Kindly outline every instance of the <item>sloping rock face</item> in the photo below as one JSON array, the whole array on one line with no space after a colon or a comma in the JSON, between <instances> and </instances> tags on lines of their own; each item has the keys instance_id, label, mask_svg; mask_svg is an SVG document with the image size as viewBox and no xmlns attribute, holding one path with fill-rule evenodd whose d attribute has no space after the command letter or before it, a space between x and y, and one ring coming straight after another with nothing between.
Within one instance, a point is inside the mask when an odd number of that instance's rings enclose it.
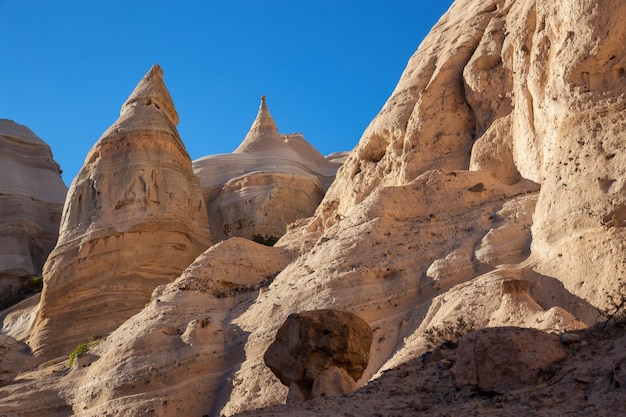
<instances>
[{"instance_id":1,"label":"sloping rock face","mask_svg":"<svg viewBox=\"0 0 626 417\"><path fill-rule=\"evenodd\" d=\"M478 326L525 326L556 333L586 326L598 319L597 307L607 306L606 293L616 289L625 267L624 190L625 155L619 146L626 138L625 26L626 3L607 0L587 0L563 3L540 0L459 0L445 14L411 59L397 87L342 168L312 219L298 221L272 250L294 253L268 287L232 304L225 301L213 329L195 309L206 300L201 297L182 302L184 291L158 292L147 307L115 331L92 353L100 359L59 379L23 383L19 390L0 389L6 404L0 411L13 412L32 397L32 384L54 394L58 408L70 403L76 416L108 412L119 415L148 414L149 409L160 415L229 415L285 401L288 391L263 363L263 355L290 313L330 308L355 313L372 327L373 339L368 365L357 385L421 355L426 349L424 330L470 316ZM222 281L233 268L241 278L258 266L246 261L239 270L231 267L232 258L218 257L204 262L210 282ZM623 360L622 341L613 345L611 365L602 371L603 385L611 384L611 372L622 376L618 363ZM200 352L215 356L211 366L199 368L180 344L190 342ZM225 285L216 301L238 293L240 285ZM579 404L587 404L586 389L579 389ZM566 368L563 378L580 378ZM535 412L533 403L518 415ZM612 388L600 391L602 396L618 392ZM564 387L558 405L569 392ZM596 376L591 370L582 383ZM162 398L168 392L173 402ZM198 305L183 309L187 302Z\"/></svg>"},{"instance_id":2,"label":"sloping rock face","mask_svg":"<svg viewBox=\"0 0 626 417\"><path fill-rule=\"evenodd\" d=\"M342 161L325 159L301 134L280 134L264 98L262 96L258 114L244 140L233 153L207 156L193 162L193 168L200 181L214 240L221 240L234 236L250 238L255 235L279 237L285 233L287 225L301 218L310 217L318 206Z\"/></svg>"},{"instance_id":3,"label":"sloping rock face","mask_svg":"<svg viewBox=\"0 0 626 417\"><path fill-rule=\"evenodd\" d=\"M207 215L196 178L193 173L190 159L176 129L178 117L169 93L164 85L161 68L155 65L141 81L122 107L120 117L102 136L87 155L85 163L70 188L64 210L58 243L44 267L44 288L39 309L29 343L36 354L45 356L69 353L75 346L91 337L108 333L145 306L154 288L175 279L210 243Z\"/></svg>"},{"instance_id":4,"label":"sloping rock face","mask_svg":"<svg viewBox=\"0 0 626 417\"><path fill-rule=\"evenodd\" d=\"M0 295L0 310L9 305L21 286L20 278L41 275L44 262L56 244L63 205L67 191L67 187L61 178L59 165L54 161L49 146L26 127L5 119L0 119Z\"/></svg>"},{"instance_id":5,"label":"sloping rock face","mask_svg":"<svg viewBox=\"0 0 626 417\"><path fill-rule=\"evenodd\" d=\"M278 244L302 249L302 256L279 274L270 288L282 303L269 314L270 307L260 299L239 319L248 323L247 360L243 363L229 403L222 410L227 414L271 404L286 393L268 373L258 373L259 351L271 342L280 322L292 312L306 309L333 308L351 311L366 319L375 331L369 367L362 380L411 359L425 350L424 330L465 315L474 318L478 326L517 325L557 331L591 324L599 317L595 307L606 305L606 293L616 289L626 267L623 219L625 154L618 149L626 139L626 94L624 42L626 31L620 22L626 11L626 3L590 0L565 5L538 0L494 1L460 0L444 15L411 59L397 87L337 175L314 217L292 229ZM527 289L512 290L502 282L528 281ZM258 384L264 387L261 393L252 390Z\"/></svg>"},{"instance_id":6,"label":"sloping rock face","mask_svg":"<svg viewBox=\"0 0 626 417\"><path fill-rule=\"evenodd\" d=\"M109 413L128 416L147 415L169 416L217 414L229 395L228 387L237 366L242 361L247 334L237 325L237 318L256 298L261 296L272 278L294 258L286 249L268 247L243 238L233 238L213 246L198 257L176 281L155 290L148 305L116 330L91 352L96 358L87 368L73 370L72 378L80 387L73 401L73 409L81 416L99 416Z\"/></svg>"}]
</instances>

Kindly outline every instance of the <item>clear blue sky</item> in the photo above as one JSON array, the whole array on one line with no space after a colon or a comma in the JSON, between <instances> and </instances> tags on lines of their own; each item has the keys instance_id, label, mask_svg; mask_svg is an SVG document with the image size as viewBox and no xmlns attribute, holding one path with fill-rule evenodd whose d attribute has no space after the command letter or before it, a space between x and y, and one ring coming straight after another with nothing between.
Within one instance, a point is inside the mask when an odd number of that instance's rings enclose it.
<instances>
[{"instance_id":1,"label":"clear blue sky","mask_svg":"<svg viewBox=\"0 0 626 417\"><path fill-rule=\"evenodd\" d=\"M383 0L227 0L215 1L75 0L0 0L0 118L7 118L29 127L51 146L55 158L61 165L65 182L69 184L80 168L88 151L105 130L117 119L120 107L141 78L155 62L160 64L181 120L178 129L192 159L211 154L232 152L243 139L256 114L260 95L267 95L269 107L282 133L301 132L322 154L353 149L368 124L378 112L394 88L408 60L430 29L453 1Z\"/></svg>"}]
</instances>

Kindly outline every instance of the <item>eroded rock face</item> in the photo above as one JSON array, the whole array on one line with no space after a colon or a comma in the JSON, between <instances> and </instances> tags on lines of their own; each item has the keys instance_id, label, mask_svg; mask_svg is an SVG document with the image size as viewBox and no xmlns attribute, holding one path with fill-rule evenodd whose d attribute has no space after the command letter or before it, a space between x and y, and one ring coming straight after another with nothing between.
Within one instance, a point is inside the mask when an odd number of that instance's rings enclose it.
<instances>
[{"instance_id":1,"label":"eroded rock face","mask_svg":"<svg viewBox=\"0 0 626 417\"><path fill-rule=\"evenodd\" d=\"M561 343L557 335L546 333L535 329L521 328L490 328L469 333L460 340L456 355L456 360L453 370L458 387L477 389L489 392L497 392L501 393L539 381L540 371L547 371L548 367L563 359L567 356L567 351Z\"/></svg>"},{"instance_id":2,"label":"eroded rock face","mask_svg":"<svg viewBox=\"0 0 626 417\"><path fill-rule=\"evenodd\" d=\"M243 358L247 334L241 328L237 317L258 297L263 296L275 275L294 258L292 254L284 249L266 246L241 238L232 238L214 245L199 256L174 282L158 287L154 292L148 305L140 312L128 320L98 345L91 353L99 357L86 368L71 372L80 386L73 401L81 416L100 416L114 409L125 415L144 415L150 409L160 416L199 415L217 415L230 393L230 385L238 382L232 378L234 371Z\"/></svg>"},{"instance_id":3,"label":"eroded rock face","mask_svg":"<svg viewBox=\"0 0 626 417\"><path fill-rule=\"evenodd\" d=\"M90 151L84 164L69 191L62 219L59 241L44 267L44 288L38 313L29 343L37 355L67 354L76 344L85 342L89 337L106 334L144 307L155 287L175 279L197 255L210 245L207 215L196 178L193 173L190 159L176 129L178 118L169 94L164 84L160 67L154 66L141 81L122 107L120 118L107 130Z\"/></svg>"},{"instance_id":4,"label":"eroded rock face","mask_svg":"<svg viewBox=\"0 0 626 417\"><path fill-rule=\"evenodd\" d=\"M159 299L115 332L116 336L103 344L100 359L85 369L92 373L78 384L72 375L54 393L63 392L79 414L100 413L108 406L135 411L145 404L153 408L170 406L160 400L169 377L176 389L171 413L228 415L281 402L288 390L263 363L263 356L290 313L329 308L358 314L372 327L374 335L369 363L357 385L426 351L424 329L470 316L478 326L524 326L555 332L591 325L598 317L597 307L606 305L605 293L616 288L625 268L624 191L625 157L620 145L626 140L624 112L626 108L624 2L594 0L561 3L536 0L458 0L431 31L409 63L397 87L342 168L312 219L298 221L273 249L298 253L258 295L220 312L217 328L203 327L204 315L190 314L177 324L176 311L181 301L175 297ZM203 385L203 404L189 400L186 388L203 379L172 360L188 342L209 356L221 346L236 347L236 357L215 355L215 373L229 377ZM227 274L230 263L215 259L209 268L221 266L213 275ZM1 411L11 411L16 394L1 390L9 398ZM345 379L333 369L324 379L341 382ZM205 399L208 392L219 392L220 401ZM201 292L185 303L205 302ZM237 271L241 277L256 266L252 264ZM138 383L158 381L153 391ZM115 390L108 395L106 382L115 381ZM164 361L168 372L157 372ZM220 331L232 335L219 340Z\"/></svg>"},{"instance_id":5,"label":"eroded rock face","mask_svg":"<svg viewBox=\"0 0 626 417\"><path fill-rule=\"evenodd\" d=\"M373 334L369 324L355 314L327 309L291 314L277 332L276 339L269 347L264 355L264 362L280 380L283 384L289 387L288 400L304 400L329 395L335 395L352 391L356 388L356 383L361 377L368 363Z\"/></svg>"},{"instance_id":6,"label":"eroded rock face","mask_svg":"<svg viewBox=\"0 0 626 417\"><path fill-rule=\"evenodd\" d=\"M626 83L621 75L626 67L625 30L619 17L626 13L626 4L596 0L562 4L530 0L458 0L440 20L410 60L394 92L340 170L312 219L300 223L281 239L281 244L302 250L302 257L277 277L273 285L281 305L268 314L270 305L260 300L243 316L251 325L247 359L238 375L241 379L224 411L228 414L273 403L274 387L266 387L267 395L251 394L258 377L259 350L271 343L273 330L292 312L323 307L352 311L367 320L375 331L367 377L415 357L425 350L424 330L460 316L471 316L479 327L501 325L539 327L545 330L569 329L589 325L599 317L595 307L605 305L605 293L613 291L626 271L626 233L621 220L626 159L618 144L626 141ZM528 290L503 293L503 281L528 281ZM253 317L267 326L252 326Z\"/></svg>"},{"instance_id":7,"label":"eroded rock face","mask_svg":"<svg viewBox=\"0 0 626 417\"><path fill-rule=\"evenodd\" d=\"M61 178L59 165L54 161L49 146L26 127L5 119L0 120L0 310L9 305L13 299L17 300L17 293L22 286L22 278L41 275L44 262L56 244L63 205L67 191L67 187Z\"/></svg>"},{"instance_id":8,"label":"eroded rock face","mask_svg":"<svg viewBox=\"0 0 626 417\"><path fill-rule=\"evenodd\" d=\"M30 355L28 353L28 348L25 344L17 342L16 340L3 334L0 334L0 368L2 371L0 374L0 387L11 383L14 377L28 366L31 359Z\"/></svg>"},{"instance_id":9,"label":"eroded rock face","mask_svg":"<svg viewBox=\"0 0 626 417\"><path fill-rule=\"evenodd\" d=\"M331 160L325 158L300 134L280 134L263 96L257 116L243 141L233 153L207 156L193 162L194 170L200 181L208 213L211 228L215 241L235 236L250 238L255 235L279 237L285 233L287 225L299 219L311 216L319 204L342 162L341 157L333 156Z\"/></svg>"}]
</instances>

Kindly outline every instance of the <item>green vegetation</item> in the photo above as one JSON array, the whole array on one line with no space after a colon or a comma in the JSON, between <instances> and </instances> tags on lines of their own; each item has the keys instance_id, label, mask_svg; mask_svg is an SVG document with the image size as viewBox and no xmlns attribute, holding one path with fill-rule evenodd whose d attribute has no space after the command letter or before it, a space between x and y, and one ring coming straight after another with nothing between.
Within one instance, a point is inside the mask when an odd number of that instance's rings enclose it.
<instances>
[{"instance_id":1,"label":"green vegetation","mask_svg":"<svg viewBox=\"0 0 626 417\"><path fill-rule=\"evenodd\" d=\"M34 294L42 291L43 287L43 276L31 276L26 279L22 284L21 290L26 293L30 293Z\"/></svg>"},{"instance_id":2,"label":"green vegetation","mask_svg":"<svg viewBox=\"0 0 626 417\"><path fill-rule=\"evenodd\" d=\"M68 366L71 367L73 364L77 356L84 353L88 353L90 351L90 347L88 343L80 343L74 350L74 351L69 354Z\"/></svg>"},{"instance_id":3,"label":"green vegetation","mask_svg":"<svg viewBox=\"0 0 626 417\"><path fill-rule=\"evenodd\" d=\"M279 239L278 237L266 235L264 236L260 234L256 234L252 236L252 240L257 243L259 243L268 246L274 246L277 242Z\"/></svg>"},{"instance_id":4,"label":"green vegetation","mask_svg":"<svg viewBox=\"0 0 626 417\"><path fill-rule=\"evenodd\" d=\"M432 350L436 348L453 349L457 347L460 340L463 336L471 331L475 330L476 326L473 320L466 321L463 317L458 317L456 321L452 322L445 322L440 326L435 326L427 328L424 332L424 336L428 344L428 348Z\"/></svg>"},{"instance_id":5,"label":"green vegetation","mask_svg":"<svg viewBox=\"0 0 626 417\"><path fill-rule=\"evenodd\" d=\"M98 345L101 341L95 340L101 336L93 336L89 338L89 343L81 343L69 354L68 359L68 365L70 368L73 364L77 356L81 354L87 353L89 352Z\"/></svg>"}]
</instances>

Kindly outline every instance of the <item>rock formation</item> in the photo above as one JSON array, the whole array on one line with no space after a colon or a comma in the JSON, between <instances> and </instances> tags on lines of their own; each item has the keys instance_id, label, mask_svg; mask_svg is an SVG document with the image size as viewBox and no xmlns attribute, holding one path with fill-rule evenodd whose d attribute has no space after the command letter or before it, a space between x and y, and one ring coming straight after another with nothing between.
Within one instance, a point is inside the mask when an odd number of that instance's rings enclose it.
<instances>
[{"instance_id":1,"label":"rock formation","mask_svg":"<svg viewBox=\"0 0 626 417\"><path fill-rule=\"evenodd\" d=\"M440 20L411 59L393 93L340 170L312 219L288 231L279 244L303 250L301 258L276 277L272 287L282 306L269 314L271 302L260 299L243 315L265 325L243 329L251 332L247 346L247 359L236 376L243 381L237 385L223 411L229 414L274 403L277 390L270 378L257 372L262 347L270 345L279 324L292 312L309 309L332 308L356 312L375 329L369 366L360 382L416 357L425 350L424 330L463 315L473 317L478 326L499 325L540 327L547 330L570 329L593 323L598 317L597 306L602 307L626 271L625 231L621 217L624 203L625 154L618 149L626 139L626 127L623 116L626 105L624 30L619 17L626 13L626 4L596 0L564 4L527 0L458 0ZM504 292L502 281L527 280L529 289L515 293ZM520 309L532 312L532 321L517 314ZM262 395L252 389L260 382L264 387Z\"/></svg>"},{"instance_id":2,"label":"rock formation","mask_svg":"<svg viewBox=\"0 0 626 417\"><path fill-rule=\"evenodd\" d=\"M457 385L487 392L505 392L538 382L541 371L546 372L549 366L553 365L567 357L567 351L561 343L557 335L545 333L535 329L502 327L485 329L469 333L461 339L456 354L457 358L453 370Z\"/></svg>"},{"instance_id":3,"label":"rock formation","mask_svg":"<svg viewBox=\"0 0 626 417\"><path fill-rule=\"evenodd\" d=\"M285 233L287 225L299 219L312 216L342 161L330 161L325 158L300 134L280 134L266 103L262 96L258 114L244 140L233 153L207 156L193 162L194 171L200 180L212 232L215 240L222 240L232 236L251 237L255 235L279 237Z\"/></svg>"},{"instance_id":4,"label":"rock formation","mask_svg":"<svg viewBox=\"0 0 626 417\"><path fill-rule=\"evenodd\" d=\"M49 146L26 127L5 119L0 120L0 310L18 300L18 292L24 283L23 279L41 274L44 262L56 243L63 204L68 189L61 178L59 165L54 161Z\"/></svg>"},{"instance_id":5,"label":"rock formation","mask_svg":"<svg viewBox=\"0 0 626 417\"><path fill-rule=\"evenodd\" d=\"M76 380L81 387L76 393L74 409L84 416L100 416L107 413L131 415L150 415L149 409L157 416L205 415L217 415L229 394L227 381L234 383L233 374L243 357L247 333L242 330L239 315L258 297L263 297L272 278L293 259L293 255L284 249L266 246L241 238L233 238L213 246L198 257L174 282L157 288L145 308L122 325L90 352L93 356L90 365L81 369L72 369L69 379Z\"/></svg>"},{"instance_id":6,"label":"rock formation","mask_svg":"<svg viewBox=\"0 0 626 417\"><path fill-rule=\"evenodd\" d=\"M85 342L91 337L106 334L143 308L155 287L175 279L210 243L207 217L197 180L193 173L190 159L176 129L178 117L169 93L164 84L160 67L154 66L140 82L121 108L120 118L106 131L89 152L82 168L70 187L63 215L58 243L44 266L44 288L37 316L29 343L36 354L46 356L69 353L77 344Z\"/></svg>"},{"instance_id":7,"label":"rock formation","mask_svg":"<svg viewBox=\"0 0 626 417\"><path fill-rule=\"evenodd\" d=\"M66 371L61 362L48 362L26 379L0 389L0 413L43 415L36 410L53 409L60 415L94 416L108 413L120 415L230 415L284 402L289 391L263 362L263 356L288 316L299 311L331 309L355 313L372 327L373 338L368 365L356 385L369 385L345 404L372 407L367 397L389 374L419 382L412 391L397 385L393 394L413 399L402 410L429 410L423 399L455 403L455 415L469 415L478 400L488 404L489 398L458 396L452 378L454 353L428 353L424 330L470 316L477 327L520 326L558 333L592 325L622 282L625 270L626 156L620 149L626 138L625 25L626 3L606 0L551 2L539 0L457 0L436 25L409 62L394 92L341 169L312 218L297 221L272 249L238 239L227 240L206 251L178 281L158 289L146 307L115 330L94 349L91 365ZM119 231L114 202L90 198L101 189L84 171L72 188L58 244L44 270L46 281L33 346L61 350L51 332L78 339L61 325L86 316L88 323L102 323L92 311L116 310L101 303L116 287L129 294L128 279L95 286L93 277L104 273L86 267L106 257L107 271L124 268L139 256L129 250L106 254L135 229ZM592 337L567 352L578 357L577 368L561 368L548 386L526 392L532 397L514 410L519 416L533 413L549 387L555 409L581 413L563 398L571 396L586 414L623 415L624 342L624 334L599 346ZM170 111L162 100L143 100L120 119L132 122L131 112L152 112L156 127ZM145 257L161 273L191 251L187 250L162 265L167 250ZM507 401L525 397L514 392L489 404L496 416ZM611 359L586 369L579 363L599 352ZM65 226L102 208L102 214L69 230ZM94 247L99 231L107 219L108 240ZM136 192L117 208L133 207L143 198ZM262 103L258 127L263 133L268 126ZM62 291L74 295L62 309L59 301ZM87 164L109 160L92 151ZM261 264L257 256L277 257L272 265ZM116 172L140 169L125 161ZM340 406L325 415L345 415L346 409ZM241 150L258 152L246 138ZM146 242L160 242L151 228ZM442 395L428 389L445 385ZM45 323L53 317L64 317L63 321ZM314 415L314 408L295 415ZM433 378L420 380L422 370ZM34 404L32 391L41 393ZM432 415L440 415L431 401ZM336 372L327 378L337 382Z\"/></svg>"},{"instance_id":8,"label":"rock formation","mask_svg":"<svg viewBox=\"0 0 626 417\"><path fill-rule=\"evenodd\" d=\"M299 401L325 396L343 394L354 390L368 363L373 334L369 325L355 314L328 309L302 312L291 314L277 332L276 338L264 354L264 362L280 380L283 384L289 387L288 400Z\"/></svg>"}]
</instances>

